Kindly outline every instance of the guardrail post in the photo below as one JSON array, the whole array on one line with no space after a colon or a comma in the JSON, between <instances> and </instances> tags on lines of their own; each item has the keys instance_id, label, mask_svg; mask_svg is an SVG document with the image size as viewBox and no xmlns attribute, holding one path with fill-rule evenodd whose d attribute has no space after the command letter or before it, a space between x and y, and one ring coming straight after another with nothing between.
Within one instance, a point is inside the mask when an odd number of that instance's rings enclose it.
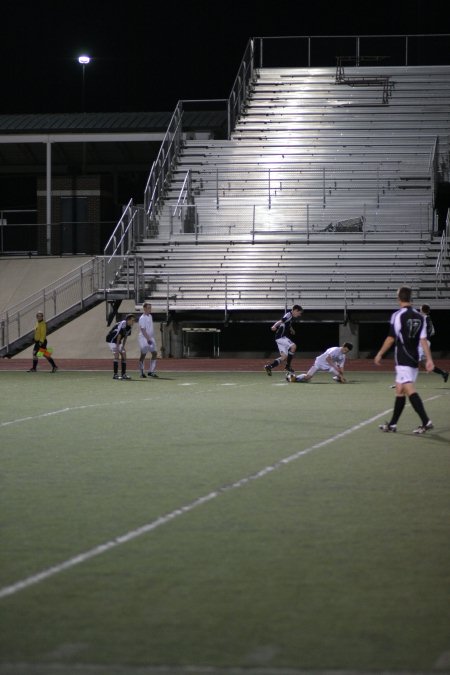
<instances>
[{"instance_id":1,"label":"guardrail post","mask_svg":"<svg viewBox=\"0 0 450 675\"><path fill-rule=\"evenodd\" d=\"M252 244L254 244L255 238L255 217L256 205L253 205L253 211L252 230Z\"/></svg>"},{"instance_id":2,"label":"guardrail post","mask_svg":"<svg viewBox=\"0 0 450 675\"><path fill-rule=\"evenodd\" d=\"M81 266L80 271L80 305L82 309L84 308L83 289L83 269ZM56 313L56 298L55 300L55 315Z\"/></svg>"},{"instance_id":3,"label":"guardrail post","mask_svg":"<svg viewBox=\"0 0 450 675\"><path fill-rule=\"evenodd\" d=\"M309 217L309 204L307 204L306 207L306 218L307 236L307 243L309 243L310 232Z\"/></svg>"},{"instance_id":4,"label":"guardrail post","mask_svg":"<svg viewBox=\"0 0 450 675\"><path fill-rule=\"evenodd\" d=\"M377 167L377 207L379 207L380 203L380 193L379 176L379 170L380 168L378 164Z\"/></svg>"},{"instance_id":5,"label":"guardrail post","mask_svg":"<svg viewBox=\"0 0 450 675\"><path fill-rule=\"evenodd\" d=\"M219 179L218 168L216 168L216 209L219 209Z\"/></svg>"},{"instance_id":6,"label":"guardrail post","mask_svg":"<svg viewBox=\"0 0 450 675\"><path fill-rule=\"evenodd\" d=\"M169 294L170 280L170 276L168 273L167 277L166 290L166 312L167 322L169 319Z\"/></svg>"},{"instance_id":7,"label":"guardrail post","mask_svg":"<svg viewBox=\"0 0 450 675\"><path fill-rule=\"evenodd\" d=\"M225 291L224 304L225 314L225 318L227 318L228 312L228 274L225 274Z\"/></svg>"},{"instance_id":8,"label":"guardrail post","mask_svg":"<svg viewBox=\"0 0 450 675\"><path fill-rule=\"evenodd\" d=\"M287 312L288 306L288 276L286 272L285 274L285 312Z\"/></svg>"},{"instance_id":9,"label":"guardrail post","mask_svg":"<svg viewBox=\"0 0 450 675\"><path fill-rule=\"evenodd\" d=\"M325 181L326 183L325 174L325 167L323 167L323 207L327 206L326 205L326 188Z\"/></svg>"}]
</instances>

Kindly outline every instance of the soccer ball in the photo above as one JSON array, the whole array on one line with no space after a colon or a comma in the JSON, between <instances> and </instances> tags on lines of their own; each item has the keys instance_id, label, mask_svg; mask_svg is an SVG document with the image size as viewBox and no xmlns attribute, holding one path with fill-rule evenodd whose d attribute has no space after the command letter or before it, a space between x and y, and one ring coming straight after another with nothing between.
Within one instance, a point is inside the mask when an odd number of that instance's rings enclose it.
<instances>
[{"instance_id":1,"label":"soccer ball","mask_svg":"<svg viewBox=\"0 0 450 675\"><path fill-rule=\"evenodd\" d=\"M294 373L288 373L290 372L286 373L286 380L291 383L296 382L296 377Z\"/></svg>"}]
</instances>

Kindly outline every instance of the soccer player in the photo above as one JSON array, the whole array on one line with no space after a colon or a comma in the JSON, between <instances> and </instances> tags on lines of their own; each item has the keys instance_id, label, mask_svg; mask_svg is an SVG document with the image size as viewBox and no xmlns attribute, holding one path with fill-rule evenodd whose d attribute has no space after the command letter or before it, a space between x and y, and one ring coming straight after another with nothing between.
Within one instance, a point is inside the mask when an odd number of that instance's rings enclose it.
<instances>
[{"instance_id":1,"label":"soccer player","mask_svg":"<svg viewBox=\"0 0 450 675\"><path fill-rule=\"evenodd\" d=\"M32 367L26 372L36 372L38 363L38 352L47 348L47 325L44 320L44 316L42 312L38 312L36 315L36 320L37 320L34 331L34 342L32 362ZM52 357L44 353L44 356L52 367L51 373L55 373L58 369Z\"/></svg>"},{"instance_id":2,"label":"soccer player","mask_svg":"<svg viewBox=\"0 0 450 675\"><path fill-rule=\"evenodd\" d=\"M142 378L146 378L144 371L144 363L146 354L150 351L150 361L148 375L150 377L156 378L159 376L155 373L157 362L157 352L156 343L154 335L154 331L153 320L151 314L151 304L146 302L143 305L143 312L139 319L139 327L138 342L140 350L139 366L140 376Z\"/></svg>"},{"instance_id":3,"label":"soccer player","mask_svg":"<svg viewBox=\"0 0 450 675\"><path fill-rule=\"evenodd\" d=\"M428 344L431 350L431 345L430 340L435 334L435 329L431 317L431 307L427 304L423 304L420 309L421 313L424 317L426 326L426 335ZM448 381L449 373L435 366L433 372L437 374L441 375L445 383ZM419 343L419 362L423 364L426 360L426 356L423 349Z\"/></svg>"},{"instance_id":4,"label":"soccer player","mask_svg":"<svg viewBox=\"0 0 450 675\"><path fill-rule=\"evenodd\" d=\"M310 381L317 371L322 371L331 372L333 375L333 381L340 383L345 383L344 369L346 354L353 349L353 344L349 342L345 342L342 346L331 347L317 357L314 363L307 373L296 376L288 373L286 379L290 382L306 382Z\"/></svg>"},{"instance_id":5,"label":"soccer player","mask_svg":"<svg viewBox=\"0 0 450 675\"><path fill-rule=\"evenodd\" d=\"M129 380L132 378L125 373L127 368L126 359L126 354L125 345L128 337L131 333L133 324L135 323L135 318L133 314L128 314L125 319L117 323L111 330L106 337L107 342L113 355L113 379L118 380ZM121 361L121 375L118 374L119 358Z\"/></svg>"},{"instance_id":6,"label":"soccer player","mask_svg":"<svg viewBox=\"0 0 450 675\"><path fill-rule=\"evenodd\" d=\"M428 372L433 371L434 367L429 345L427 340L425 319L423 315L412 307L411 300L412 293L411 288L404 286L397 291L397 297L400 309L393 313L390 320L389 333L375 357L375 364L380 365L383 355L395 344L395 369L396 395L392 417L389 422L379 426L380 430L384 432L397 432L397 423L405 406L407 395L413 408L420 418L422 424L412 432L416 434L423 434L434 427L426 412L422 401L415 388L419 364L419 344L423 349L426 360L425 367Z\"/></svg>"},{"instance_id":7,"label":"soccer player","mask_svg":"<svg viewBox=\"0 0 450 675\"><path fill-rule=\"evenodd\" d=\"M302 306L296 304L287 312L284 315L281 319L271 326L271 330L275 333L275 339L280 356L271 363L264 366L267 375L272 376L272 369L276 367L282 363L286 362L285 370L289 372L293 372L291 365L292 359L296 351L296 344L290 339L289 335L295 335L295 331L292 326L293 319L300 317L303 312Z\"/></svg>"}]
</instances>

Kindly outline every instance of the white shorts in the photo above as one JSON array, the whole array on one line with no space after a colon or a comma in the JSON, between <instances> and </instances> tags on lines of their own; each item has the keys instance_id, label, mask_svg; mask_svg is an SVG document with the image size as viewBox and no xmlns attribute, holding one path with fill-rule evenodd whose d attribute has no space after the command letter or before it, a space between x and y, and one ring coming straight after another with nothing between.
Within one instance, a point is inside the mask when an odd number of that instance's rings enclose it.
<instances>
[{"instance_id":1,"label":"white shorts","mask_svg":"<svg viewBox=\"0 0 450 675\"><path fill-rule=\"evenodd\" d=\"M138 342L141 354L145 354L149 352L156 352L157 350L156 346L156 342L153 337L148 343L144 336L140 335L138 337Z\"/></svg>"},{"instance_id":2,"label":"white shorts","mask_svg":"<svg viewBox=\"0 0 450 675\"><path fill-rule=\"evenodd\" d=\"M280 354L288 354L289 350L293 344L295 348L295 343L293 343L290 339L286 337L283 337L276 340L276 341Z\"/></svg>"},{"instance_id":3,"label":"white shorts","mask_svg":"<svg viewBox=\"0 0 450 675\"><path fill-rule=\"evenodd\" d=\"M317 372L320 371L331 372L335 375L339 374L337 370L333 368L325 361L321 361L317 358L314 365L308 370L307 375L311 377Z\"/></svg>"},{"instance_id":4,"label":"white shorts","mask_svg":"<svg viewBox=\"0 0 450 675\"><path fill-rule=\"evenodd\" d=\"M118 345L114 342L110 342L112 343L108 343L110 349L113 354L117 351L120 353L121 353L124 351L124 347L120 344L117 346Z\"/></svg>"},{"instance_id":5,"label":"white shorts","mask_svg":"<svg viewBox=\"0 0 450 675\"><path fill-rule=\"evenodd\" d=\"M425 353L421 344L419 344L419 361L426 361L426 357ZM430 341L428 339L427 341L429 348L431 345Z\"/></svg>"},{"instance_id":6,"label":"white shorts","mask_svg":"<svg viewBox=\"0 0 450 675\"><path fill-rule=\"evenodd\" d=\"M395 378L395 382L398 384L403 384L411 382L413 383L416 381L418 374L418 370L419 369L407 366L397 365L395 368L396 375Z\"/></svg>"}]
</instances>

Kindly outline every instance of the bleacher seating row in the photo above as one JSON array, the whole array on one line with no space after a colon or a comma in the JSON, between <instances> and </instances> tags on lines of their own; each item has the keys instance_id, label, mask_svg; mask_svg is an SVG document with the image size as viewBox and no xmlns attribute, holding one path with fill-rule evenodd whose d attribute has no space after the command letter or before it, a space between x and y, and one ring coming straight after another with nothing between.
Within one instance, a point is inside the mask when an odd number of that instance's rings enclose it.
<instances>
[{"instance_id":1,"label":"bleacher seating row","mask_svg":"<svg viewBox=\"0 0 450 675\"><path fill-rule=\"evenodd\" d=\"M159 213L156 236L139 244L135 252L145 260L145 275L153 297L167 300L173 309L222 306L225 286L228 302L244 308L284 304L287 295L306 304L350 302L359 307L392 303L393 294L400 283L409 283L426 298L441 299L448 292L448 277L444 277L443 286L437 290L435 269L439 246L433 239L433 200L436 177L448 179L450 140L450 66L392 68L376 66L376 73L389 79L391 89L388 103L383 103L377 88L336 84L335 68L301 69L258 69L230 140L187 140L166 184L165 199ZM373 67L346 68L346 73L361 79L374 73ZM181 195L188 174L191 194Z\"/></svg>"}]
</instances>

